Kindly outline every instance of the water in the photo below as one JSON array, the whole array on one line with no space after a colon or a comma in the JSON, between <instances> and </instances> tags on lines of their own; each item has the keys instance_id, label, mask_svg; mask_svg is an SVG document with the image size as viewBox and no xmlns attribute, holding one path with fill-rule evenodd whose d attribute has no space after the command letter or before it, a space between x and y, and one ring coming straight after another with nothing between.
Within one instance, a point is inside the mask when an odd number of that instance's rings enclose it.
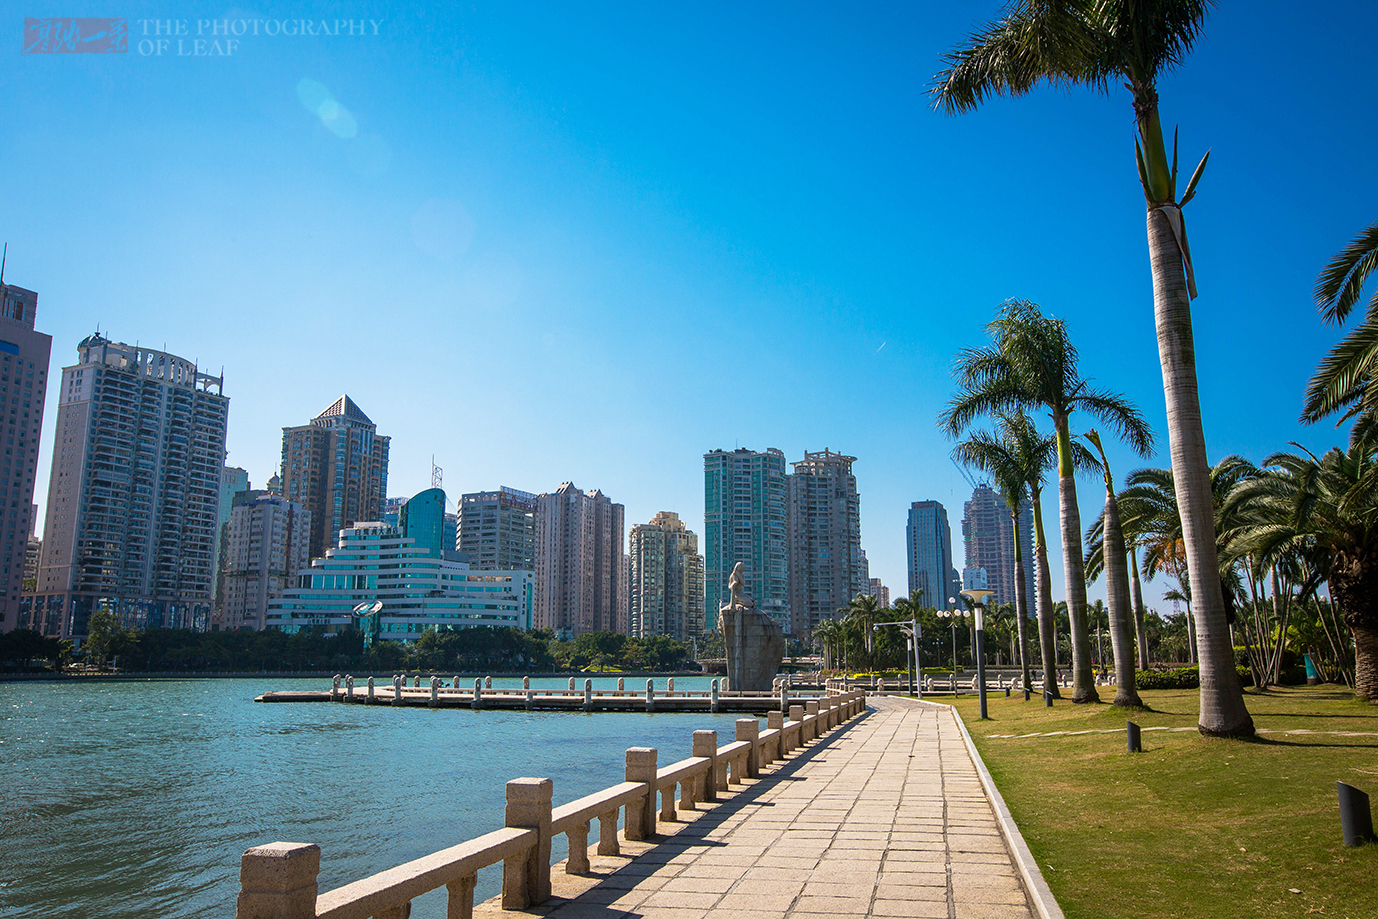
<instances>
[{"instance_id":1,"label":"water","mask_svg":"<svg viewBox=\"0 0 1378 919\"><path fill-rule=\"evenodd\" d=\"M693 730L717 729L722 743L732 739L736 715L503 712L329 704L256 704L251 699L263 690L328 689L328 680L236 680L105 683L0 683L0 917L233 917L242 851L275 840L318 843L322 849L322 892L502 826L505 781L521 775L553 778L556 805L622 781L625 747L653 746L663 764L689 756ZM444 916L443 890L415 902L413 916ZM497 895L500 867L479 874L478 899ZM706 690L707 678L676 679L676 689ZM565 679L532 680L533 688L566 688ZM615 679L597 679L595 689L615 689ZM494 687L519 687L520 681L494 680ZM555 858L563 858L564 837L558 837ZM644 677L626 685L645 691Z\"/></svg>"}]
</instances>

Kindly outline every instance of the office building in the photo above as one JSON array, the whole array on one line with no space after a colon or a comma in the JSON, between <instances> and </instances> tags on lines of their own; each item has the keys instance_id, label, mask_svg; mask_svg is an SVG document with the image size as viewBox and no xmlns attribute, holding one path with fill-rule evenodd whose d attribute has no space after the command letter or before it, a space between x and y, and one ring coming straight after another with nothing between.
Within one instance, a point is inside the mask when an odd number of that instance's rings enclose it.
<instances>
[{"instance_id":1,"label":"office building","mask_svg":"<svg viewBox=\"0 0 1378 919\"><path fill-rule=\"evenodd\" d=\"M222 582L219 624L223 630L265 629L268 601L282 596L293 583L294 575L309 564L308 550L311 530L309 512L299 504L267 491L245 490L234 496L225 535L226 561Z\"/></svg>"},{"instance_id":2,"label":"office building","mask_svg":"<svg viewBox=\"0 0 1378 919\"><path fill-rule=\"evenodd\" d=\"M250 485L247 471L240 467L224 466L221 472L216 531L217 549L215 570L212 586L212 595L215 600L216 609L219 610L223 597L220 587L226 563L226 531L235 495L249 490Z\"/></svg>"},{"instance_id":3,"label":"office building","mask_svg":"<svg viewBox=\"0 0 1378 919\"><path fill-rule=\"evenodd\" d=\"M870 587L869 591L869 595L876 597L879 605L883 609L891 607L891 597L889 588L882 584L880 579L876 578L870 578L869 583Z\"/></svg>"},{"instance_id":4,"label":"office building","mask_svg":"<svg viewBox=\"0 0 1378 919\"><path fill-rule=\"evenodd\" d=\"M0 434L4 451L0 459L0 576L0 632L11 631L27 621L31 599L22 596L25 562L35 518L34 484L52 342L51 336L34 330L38 293L4 282L0 270Z\"/></svg>"},{"instance_id":5,"label":"office building","mask_svg":"<svg viewBox=\"0 0 1378 919\"><path fill-rule=\"evenodd\" d=\"M788 477L788 509L790 609L793 634L807 635L821 622L837 619L852 599L869 591L869 575L860 544L859 494L851 466L857 458L826 450L819 452L805 452L804 460L792 463L794 473Z\"/></svg>"},{"instance_id":6,"label":"office building","mask_svg":"<svg viewBox=\"0 0 1378 919\"><path fill-rule=\"evenodd\" d=\"M501 485L499 490L465 494L461 497L458 515L458 549L468 556L471 567L478 570L535 570L536 539L535 516L538 504L538 495Z\"/></svg>"},{"instance_id":7,"label":"office building","mask_svg":"<svg viewBox=\"0 0 1378 919\"><path fill-rule=\"evenodd\" d=\"M983 483L973 489L972 498L965 503L962 529L965 552L965 568L970 569L984 569L988 588L994 591L987 602L996 604L1015 603L1014 543L1015 538L1008 506L1002 494ZM1032 559L1032 513L1027 501L1020 514L1019 529L1022 556L1028 565ZM1033 581L1029 578L1030 590ZM1026 567L1026 573L1033 569Z\"/></svg>"},{"instance_id":8,"label":"office building","mask_svg":"<svg viewBox=\"0 0 1378 919\"><path fill-rule=\"evenodd\" d=\"M404 536L399 528L371 522L343 529L335 546L300 571L282 597L267 601L266 627L292 633L319 626L328 634L364 627L376 629L371 638L392 641L414 641L428 631L445 631L480 626L531 628L534 578L531 571L474 571L465 562L431 556L429 547L419 547L413 538ZM379 615L365 619L355 617L354 610L360 605L377 601L383 605Z\"/></svg>"},{"instance_id":9,"label":"office building","mask_svg":"<svg viewBox=\"0 0 1378 919\"><path fill-rule=\"evenodd\" d=\"M307 425L283 429L281 468L282 496L303 505L311 515L312 530L310 552L312 558L322 557L326 549L335 545L340 530L362 521L377 522L382 518L387 485L390 438L376 434L376 426L347 395L343 395Z\"/></svg>"},{"instance_id":10,"label":"office building","mask_svg":"<svg viewBox=\"0 0 1378 919\"><path fill-rule=\"evenodd\" d=\"M539 495L535 517L536 555L535 621L538 628L550 628L563 637L572 637L586 632L609 631L626 634L629 630L627 568L624 550L624 508L597 490L584 492L568 481L553 492Z\"/></svg>"},{"instance_id":11,"label":"office building","mask_svg":"<svg viewBox=\"0 0 1378 919\"><path fill-rule=\"evenodd\" d=\"M745 594L754 601L757 609L770 615L787 635L791 633L789 564L788 501L786 463L783 452L772 447L761 453L743 448L732 451L714 450L704 455L705 487L705 609L707 630L717 629L717 613L729 596L728 579L737 561L744 563Z\"/></svg>"},{"instance_id":12,"label":"office building","mask_svg":"<svg viewBox=\"0 0 1378 919\"><path fill-rule=\"evenodd\" d=\"M430 488L419 493L406 501L399 511L398 526L403 536L412 539L416 548L425 550L431 558L452 558L455 551L453 541L447 546L444 540L444 524L446 496L441 488Z\"/></svg>"},{"instance_id":13,"label":"office building","mask_svg":"<svg viewBox=\"0 0 1378 919\"><path fill-rule=\"evenodd\" d=\"M61 637L85 635L89 616L100 607L110 610L125 627L209 628L213 597L212 582L217 560L217 526L229 399L223 395L223 377L201 373L195 363L165 352L114 342L97 333L78 344L78 363L63 369L47 506L44 542L31 618L40 631Z\"/></svg>"},{"instance_id":14,"label":"office building","mask_svg":"<svg viewBox=\"0 0 1378 919\"><path fill-rule=\"evenodd\" d=\"M944 609L950 597L954 596L959 583L952 560L950 528L945 508L938 501L926 500L913 503L909 509L906 536L908 571L908 586L911 598L916 591L920 592L919 604Z\"/></svg>"},{"instance_id":15,"label":"office building","mask_svg":"<svg viewBox=\"0 0 1378 919\"><path fill-rule=\"evenodd\" d=\"M381 517L381 522L389 526L399 526L401 509L406 504L408 499L401 497L390 497L385 499L383 511Z\"/></svg>"},{"instance_id":16,"label":"office building","mask_svg":"<svg viewBox=\"0 0 1378 919\"><path fill-rule=\"evenodd\" d=\"M630 620L632 635L639 637L663 635L685 643L702 636L704 629L704 561L698 550L698 538L673 512L658 512L649 523L633 525L629 535Z\"/></svg>"}]
</instances>

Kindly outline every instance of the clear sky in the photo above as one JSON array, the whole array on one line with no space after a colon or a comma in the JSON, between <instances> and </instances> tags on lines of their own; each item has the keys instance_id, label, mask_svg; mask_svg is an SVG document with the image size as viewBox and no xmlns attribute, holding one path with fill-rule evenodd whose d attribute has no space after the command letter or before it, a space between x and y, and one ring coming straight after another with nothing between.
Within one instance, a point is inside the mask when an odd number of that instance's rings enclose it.
<instances>
[{"instance_id":1,"label":"clear sky","mask_svg":"<svg viewBox=\"0 0 1378 919\"><path fill-rule=\"evenodd\" d=\"M933 497L947 505L959 565L961 504L970 493L934 420L950 395L954 353L984 341L983 327L1006 297L1028 297L1069 322L1086 376L1137 401L1159 433L1160 452L1142 461L1111 447L1116 472L1169 462L1129 94L1044 90L955 118L932 112L926 93L943 52L999 9L996 3L805 4L481 3L446 9L343 2L221 8L205 4L29 2L0 19L0 84L6 88L0 162L0 236L10 244L6 281L39 291L39 329L54 335L54 369L74 362L76 342L95 329L224 369L230 404L229 460L260 486L277 466L281 427L304 423L346 391L392 440L391 495L427 488L433 454L451 495L505 484L539 493L569 480L625 503L628 525L674 509L702 534L704 451L779 446L792 461L825 447L857 455L863 542L876 575L898 594L905 590L904 523L909 502ZM1296 423L1304 381L1339 332L1319 323L1309 292L1324 261L1377 216L1371 71L1378 4L1225 3L1185 66L1159 83L1164 123L1180 125L1183 162L1214 152L1196 198L1186 210L1201 293L1194 306L1205 427L1212 459L1238 452L1256 461L1294 440L1324 450L1341 435ZM127 54L22 54L23 17L123 16L131 27ZM248 22L233 48L201 25L205 56L194 56L199 19ZM56 403L52 377L36 501L44 506ZM1098 477L1082 480L1082 518L1091 521L1102 503ZM154 20L187 23L161 50ZM1056 492L1044 503L1055 541Z\"/></svg>"}]
</instances>

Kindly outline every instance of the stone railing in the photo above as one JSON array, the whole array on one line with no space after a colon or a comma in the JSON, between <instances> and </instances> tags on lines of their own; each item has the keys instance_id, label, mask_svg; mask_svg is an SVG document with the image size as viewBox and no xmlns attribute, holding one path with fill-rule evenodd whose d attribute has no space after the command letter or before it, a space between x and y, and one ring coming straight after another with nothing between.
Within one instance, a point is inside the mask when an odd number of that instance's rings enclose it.
<instances>
[{"instance_id":1,"label":"stone railing","mask_svg":"<svg viewBox=\"0 0 1378 919\"><path fill-rule=\"evenodd\" d=\"M781 712L770 712L765 732L756 718L738 719L734 741L719 747L717 731L694 731L691 757L658 769L656 748L628 748L623 782L555 808L550 778L518 778L506 783L506 827L324 893L316 886L322 852L316 844L277 842L247 850L241 860L241 883L236 919L407 919L412 899L443 887L448 891L447 919L471 919L478 870L502 863L502 908L519 909L545 902L551 895L551 839L564 833L569 842L565 873L579 875L590 872L588 837L593 820L599 822L598 855L620 855L617 827L622 812L623 839L640 842L656 835L656 795L660 795L660 820L675 821L678 810L692 811L717 800L718 794L759 775L761 769L865 711L865 693L858 690L790 706L788 721Z\"/></svg>"}]
</instances>

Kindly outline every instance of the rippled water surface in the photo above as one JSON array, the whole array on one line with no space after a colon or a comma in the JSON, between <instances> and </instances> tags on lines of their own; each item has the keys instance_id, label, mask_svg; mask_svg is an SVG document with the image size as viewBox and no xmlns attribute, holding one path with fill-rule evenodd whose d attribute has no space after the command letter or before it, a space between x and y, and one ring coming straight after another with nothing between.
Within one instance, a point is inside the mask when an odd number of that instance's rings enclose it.
<instances>
[{"instance_id":1,"label":"rippled water surface","mask_svg":"<svg viewBox=\"0 0 1378 919\"><path fill-rule=\"evenodd\" d=\"M518 776L548 776L554 780L556 805L621 781L626 746L654 746L662 764L689 756L692 730L712 728L730 740L736 715L503 712L329 704L257 704L251 700L265 690L329 688L325 680L251 680L237 679L80 684L0 683L0 915L7 919L32 916L132 917L157 916L233 917L240 854L250 846L276 840L317 843L323 848L320 887L323 891L502 826L505 781ZM443 892L415 902L413 916L444 916ZM497 894L500 868L480 874L479 898ZM704 689L707 679L677 679L676 689ZM533 680L533 689L565 686L562 680ZM595 688L613 688L613 680L596 680ZM558 859L565 839L555 840ZM644 679L627 682L644 690ZM495 687L520 683L494 680Z\"/></svg>"}]
</instances>

